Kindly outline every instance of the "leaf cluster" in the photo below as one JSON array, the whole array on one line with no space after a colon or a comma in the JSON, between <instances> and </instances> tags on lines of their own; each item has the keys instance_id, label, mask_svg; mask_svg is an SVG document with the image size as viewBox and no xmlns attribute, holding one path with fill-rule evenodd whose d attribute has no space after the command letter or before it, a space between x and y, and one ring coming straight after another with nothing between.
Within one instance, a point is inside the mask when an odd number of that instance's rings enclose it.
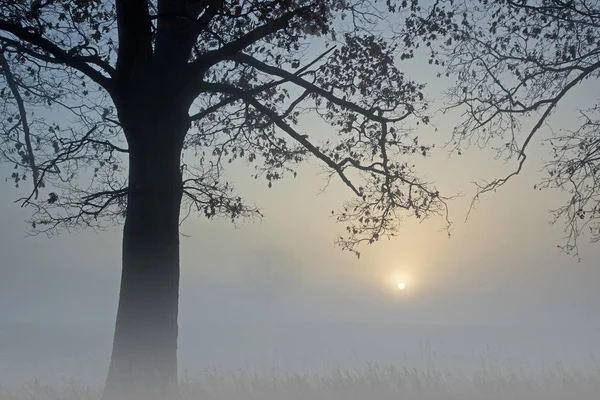
<instances>
[{"instance_id":1,"label":"leaf cluster","mask_svg":"<svg viewBox=\"0 0 600 400\"><path fill-rule=\"evenodd\" d=\"M360 242L373 242L396 231L400 211L407 211L420 218L447 213L445 198L418 173L408 157L428 155L430 148L413 137L412 126L429 123L423 85L408 79L397 66L398 59L410 57L391 35L384 34L380 28L408 13L419 13L418 2L374 2L363 0L285 0L257 1L191 0L155 1L45 0L32 2L0 0L0 47L6 67L0 77L2 117L0 149L3 161L15 164L14 183L31 182L32 192L20 202L34 208L33 229L52 233L61 227L100 226L104 220L120 221L127 208L127 160L131 142L149 139L130 134L130 121L122 117L136 108L137 115L154 112L151 103L140 103L134 95L150 88L189 108L189 128L183 140L184 207L209 217L224 216L233 219L258 215L258 208L244 204L224 175L227 164L240 160L255 165L254 177L266 179L269 187L310 157L315 159L349 188L354 197L336 216L347 225L347 234L338 240L343 247L354 251ZM303 129L307 114L320 117L331 129L325 135ZM148 80L158 72L164 79ZM8 76L15 77L12 91ZM45 198L37 193L47 189Z\"/></svg>"}]
</instances>

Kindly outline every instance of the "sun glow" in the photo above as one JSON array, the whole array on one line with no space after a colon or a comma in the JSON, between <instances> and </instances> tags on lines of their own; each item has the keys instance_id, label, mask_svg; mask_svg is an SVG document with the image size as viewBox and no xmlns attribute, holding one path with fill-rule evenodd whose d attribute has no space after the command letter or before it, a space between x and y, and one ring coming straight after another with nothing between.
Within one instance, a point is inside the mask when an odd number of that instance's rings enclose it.
<instances>
[{"instance_id":1,"label":"sun glow","mask_svg":"<svg viewBox=\"0 0 600 400\"><path fill-rule=\"evenodd\" d=\"M411 292L414 290L415 282L414 276L409 272L408 268L403 268L390 271L384 275L384 279L386 287L393 292L404 292Z\"/></svg>"}]
</instances>

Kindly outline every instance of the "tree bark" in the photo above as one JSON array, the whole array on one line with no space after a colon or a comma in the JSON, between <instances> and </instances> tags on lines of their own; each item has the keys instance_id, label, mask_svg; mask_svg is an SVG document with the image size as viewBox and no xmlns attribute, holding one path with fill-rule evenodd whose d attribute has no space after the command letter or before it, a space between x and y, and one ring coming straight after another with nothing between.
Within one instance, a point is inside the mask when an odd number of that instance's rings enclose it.
<instances>
[{"instance_id":1,"label":"tree bark","mask_svg":"<svg viewBox=\"0 0 600 400\"><path fill-rule=\"evenodd\" d=\"M120 293L111 361L102 400L170 400L178 396L177 357L179 278L179 222L182 193L182 180L180 167L183 138L189 126L186 107L175 109L162 101L162 105L150 106L141 102L136 105L139 110L120 117L129 143L129 185L127 210L123 236L122 271Z\"/></svg>"}]
</instances>

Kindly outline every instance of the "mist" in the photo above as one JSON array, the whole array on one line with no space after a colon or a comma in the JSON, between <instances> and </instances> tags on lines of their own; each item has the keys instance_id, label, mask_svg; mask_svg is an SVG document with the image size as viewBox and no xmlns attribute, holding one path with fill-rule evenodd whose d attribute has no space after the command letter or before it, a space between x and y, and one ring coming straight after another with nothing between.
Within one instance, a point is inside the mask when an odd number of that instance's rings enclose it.
<instances>
[{"instance_id":1,"label":"mist","mask_svg":"<svg viewBox=\"0 0 600 400\"><path fill-rule=\"evenodd\" d=\"M568 93L552 117L551 129L533 137L524 170L496 191L473 203L477 183L505 176L516 169L515 159L506 162L490 149L471 148L460 156L445 149L462 112L432 112L432 124L419 124L414 134L434 147L429 158L405 156L443 195L454 196L449 202L450 230L443 217L420 220L404 214L395 237L360 247L360 258L334 244L345 228L332 214L354 195L339 179L328 182L323 165L314 159L273 185L251 175L257 172L238 159L229 166L222 178L232 181L243 200L258 207L264 217L237 221L193 215L180 225L181 273L178 325L178 369L183 400L292 399L415 399L508 400L597 399L600 392L600 245L581 236L578 255L566 254L557 247L565 242L564 225L551 223L551 211L568 202L568 192L534 190L550 152L544 145L551 131L574 127L580 117L572 111L596 104L600 86L597 78ZM100 400L110 362L121 275L122 226L65 231L53 237L27 235L31 210L14 201L30 191L26 183L17 188L10 179L0 184L0 399ZM425 67L425 55L402 63L402 72L419 82L426 82L432 111L442 108L442 94L450 84ZM300 116L301 126L318 141L336 133L333 128L310 114ZM0 176L11 176L13 165L0 164ZM537 119L524 117L521 128L525 133Z\"/></svg>"},{"instance_id":2,"label":"mist","mask_svg":"<svg viewBox=\"0 0 600 400\"><path fill-rule=\"evenodd\" d=\"M179 368L187 384L213 387L206 398L234 398L234 391L244 386L246 397L276 396L299 380L310 397L339 398L351 382L357 389L347 396L358 399L376 377L381 383L373 396L417 395L414 387L420 381L425 398L448 398L454 392L481 399L489 392L500 396L517 395L521 389L526 397L565 394L561 382L578 387L580 398L597 393L599 383L597 357L600 351L597 285L600 274L595 262L600 255L597 245L582 245L580 261L557 250L561 231L548 224L548 196L528 191L537 178L534 168L504 191L488 196L466 222L458 221L450 239L434 219L419 224L406 219L398 238L368 247L360 259L332 245L339 226L327 216L339 197L336 187L322 195L318 168L307 166L296 180L285 181L268 192L247 184L243 189L265 208L265 219L233 226L226 221L194 221L182 225L182 278L180 314ZM1 195L3 218L0 281L0 373L3 385L17 388L33 379L69 390L69 382L76 380L99 392L108 367L119 282L119 226L99 232L66 233L55 238L24 237L26 212L13 205L14 191L4 190ZM477 156L449 162L456 174L478 161ZM454 202L455 216L465 215L470 199L465 196ZM398 291L397 279L406 280L406 290ZM524 192L518 205L511 200Z\"/></svg>"}]
</instances>

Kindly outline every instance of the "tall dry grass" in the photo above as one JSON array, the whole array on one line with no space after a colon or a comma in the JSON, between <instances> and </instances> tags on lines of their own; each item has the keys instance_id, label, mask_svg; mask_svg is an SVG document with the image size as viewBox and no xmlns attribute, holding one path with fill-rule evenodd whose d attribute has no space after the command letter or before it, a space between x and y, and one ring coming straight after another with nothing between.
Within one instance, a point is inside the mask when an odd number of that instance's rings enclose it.
<instances>
[{"instance_id":1,"label":"tall dry grass","mask_svg":"<svg viewBox=\"0 0 600 400\"><path fill-rule=\"evenodd\" d=\"M559 363L535 371L489 363L485 363L471 375L458 374L446 368L432 367L428 369L409 367L382 366L370 362L363 368L355 370L333 369L328 374L288 373L274 370L269 373L257 373L240 370L235 372L223 372L212 368L196 376L184 376L181 383L182 399L187 400L385 400L573 400L600 400L600 368L582 369L568 367ZM99 400L100 390L95 390L78 381L68 381L61 385L49 385L35 379L18 386L0 386L0 400Z\"/></svg>"}]
</instances>

